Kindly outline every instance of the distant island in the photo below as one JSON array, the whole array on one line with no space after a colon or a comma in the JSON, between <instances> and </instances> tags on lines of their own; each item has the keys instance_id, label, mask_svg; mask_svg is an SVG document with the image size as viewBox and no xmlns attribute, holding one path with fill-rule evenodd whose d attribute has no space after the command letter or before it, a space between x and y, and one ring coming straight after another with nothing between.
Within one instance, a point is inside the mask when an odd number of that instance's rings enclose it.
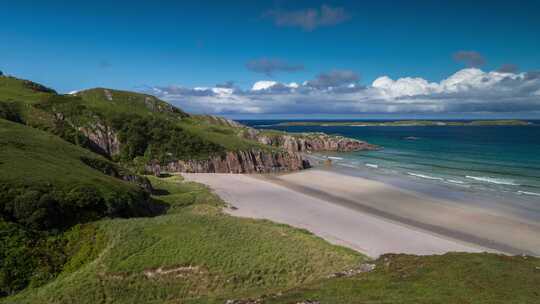
<instances>
[{"instance_id":1,"label":"distant island","mask_svg":"<svg viewBox=\"0 0 540 304\"><path fill-rule=\"evenodd\" d=\"M424 120L401 120L399 121L304 121L284 122L276 124L276 126L519 126L532 125L532 123L524 120L484 120L462 121L446 121Z\"/></svg>"}]
</instances>

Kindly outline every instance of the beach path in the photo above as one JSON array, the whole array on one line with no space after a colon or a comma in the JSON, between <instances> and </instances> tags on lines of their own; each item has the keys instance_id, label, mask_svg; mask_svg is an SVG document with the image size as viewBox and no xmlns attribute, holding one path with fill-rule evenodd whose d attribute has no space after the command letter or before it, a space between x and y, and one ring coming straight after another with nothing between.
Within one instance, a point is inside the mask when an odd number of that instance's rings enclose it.
<instances>
[{"instance_id":1,"label":"beach path","mask_svg":"<svg viewBox=\"0 0 540 304\"><path fill-rule=\"evenodd\" d=\"M332 243L348 247L375 258L384 253L405 253L422 255L439 254L452 251L469 252L478 252L487 251L483 247L436 234L398 221L350 207L336 202L323 196L295 189L299 184L295 180L318 179L324 181L323 171L309 170L303 172L271 177L253 175L200 173L192 174L182 174L187 180L206 184L228 203L235 207L225 211L235 216L264 219L286 224L299 228L306 229ZM356 184L356 188L365 192L371 185ZM386 191L399 191L394 189L386 189ZM340 183L338 178L332 183ZM358 199L363 199L361 194Z\"/></svg>"}]
</instances>

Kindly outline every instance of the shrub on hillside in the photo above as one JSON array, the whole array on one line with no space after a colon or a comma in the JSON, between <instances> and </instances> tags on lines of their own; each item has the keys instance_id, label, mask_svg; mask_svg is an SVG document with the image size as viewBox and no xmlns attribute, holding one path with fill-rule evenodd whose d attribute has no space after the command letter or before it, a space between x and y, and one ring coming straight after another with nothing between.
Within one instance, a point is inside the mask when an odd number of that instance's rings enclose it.
<instances>
[{"instance_id":1,"label":"shrub on hillside","mask_svg":"<svg viewBox=\"0 0 540 304\"><path fill-rule=\"evenodd\" d=\"M23 119L20 113L20 105L14 102L8 102L0 101L0 118L8 120L19 123L23 123Z\"/></svg>"},{"instance_id":2,"label":"shrub on hillside","mask_svg":"<svg viewBox=\"0 0 540 304\"><path fill-rule=\"evenodd\" d=\"M138 157L144 156L147 160L155 159L163 163L180 159L206 158L211 155L224 152L224 148L211 142L205 140L186 131L177 125L163 118L157 117L143 117L136 115L121 115L114 118L112 121L113 128L119 132L119 139L122 144L120 158L124 161L131 161Z\"/></svg>"}]
</instances>

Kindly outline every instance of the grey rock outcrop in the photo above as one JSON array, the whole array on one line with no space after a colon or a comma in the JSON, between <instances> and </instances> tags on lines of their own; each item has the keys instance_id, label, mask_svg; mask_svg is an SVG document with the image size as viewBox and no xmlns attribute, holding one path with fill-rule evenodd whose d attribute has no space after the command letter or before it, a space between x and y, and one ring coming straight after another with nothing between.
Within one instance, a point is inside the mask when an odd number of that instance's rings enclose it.
<instances>
[{"instance_id":1,"label":"grey rock outcrop","mask_svg":"<svg viewBox=\"0 0 540 304\"><path fill-rule=\"evenodd\" d=\"M320 132L294 133L295 134L276 131L271 131L267 132L258 130L241 124L232 120L215 116L207 116L207 119L219 124L240 129L239 135L247 139L253 140L262 144L282 148L291 152L345 152L369 150L375 150L379 148L375 145L370 144L364 141L358 140L336 135L330 135Z\"/></svg>"},{"instance_id":2,"label":"grey rock outcrop","mask_svg":"<svg viewBox=\"0 0 540 304\"><path fill-rule=\"evenodd\" d=\"M320 152L327 151L344 152L368 150L374 150L378 147L366 142L341 136L329 135L322 133L303 133L291 135L287 134L267 135L261 132L253 138L262 144L280 147L292 152Z\"/></svg>"},{"instance_id":3,"label":"grey rock outcrop","mask_svg":"<svg viewBox=\"0 0 540 304\"><path fill-rule=\"evenodd\" d=\"M91 126L79 128L80 130L90 141L93 147L92 148L98 152L105 155L112 156L117 155L120 151L120 142L118 138L117 132L114 131L113 128L105 124L99 122Z\"/></svg>"},{"instance_id":4,"label":"grey rock outcrop","mask_svg":"<svg viewBox=\"0 0 540 304\"><path fill-rule=\"evenodd\" d=\"M147 165L147 170L157 175L163 171L172 172L201 173L267 173L292 171L305 169L310 167L309 161L303 158L301 154L284 151L265 151L252 149L245 151L235 151L227 152L223 155L215 156L205 160L180 160L163 165L155 163Z\"/></svg>"}]
</instances>

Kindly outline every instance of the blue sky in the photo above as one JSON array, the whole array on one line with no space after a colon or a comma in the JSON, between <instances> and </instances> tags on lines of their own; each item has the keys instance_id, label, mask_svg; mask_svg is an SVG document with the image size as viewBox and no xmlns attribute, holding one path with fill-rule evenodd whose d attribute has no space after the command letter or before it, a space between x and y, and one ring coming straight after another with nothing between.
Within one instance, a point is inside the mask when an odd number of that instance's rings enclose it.
<instances>
[{"instance_id":1,"label":"blue sky","mask_svg":"<svg viewBox=\"0 0 540 304\"><path fill-rule=\"evenodd\" d=\"M540 1L512 3L493 1L379 1L200 1L189 3L185 1L29 1L21 0L2 3L0 9L0 71L43 83L63 92L100 86L132 90L149 90L176 103L193 95L183 92L175 98L164 88L210 87L233 80L237 96L246 96L253 84L261 80L273 81L279 84L298 83L318 79L320 75L342 76L331 71L350 71L357 76L349 81L359 87L371 87L374 80L385 75L394 80L406 77L420 77L429 82L439 82L466 67L473 67L489 73L511 63L513 74L540 71ZM251 113L245 109L229 107L214 112ZM287 112L287 106L279 111L252 108L254 113ZM188 109L205 112L208 108L198 108L186 103Z\"/></svg>"}]
</instances>

